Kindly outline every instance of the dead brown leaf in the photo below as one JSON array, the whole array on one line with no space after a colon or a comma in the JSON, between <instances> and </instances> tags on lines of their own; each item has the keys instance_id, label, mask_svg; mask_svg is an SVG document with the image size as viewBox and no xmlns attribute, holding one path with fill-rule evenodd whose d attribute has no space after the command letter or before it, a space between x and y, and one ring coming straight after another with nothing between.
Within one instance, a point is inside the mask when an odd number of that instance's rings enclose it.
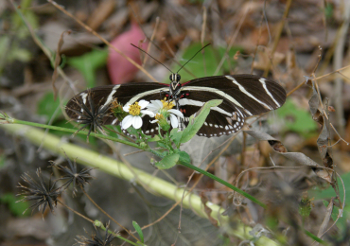
<instances>
[{"instance_id":1,"label":"dead brown leaf","mask_svg":"<svg viewBox=\"0 0 350 246\"><path fill-rule=\"evenodd\" d=\"M202 203L204 206L204 210L208 217L210 221L214 226L218 227L218 221L214 219L211 215L212 210L211 208L207 206L208 198L203 191L202 193L201 191L200 195Z\"/></svg>"}]
</instances>

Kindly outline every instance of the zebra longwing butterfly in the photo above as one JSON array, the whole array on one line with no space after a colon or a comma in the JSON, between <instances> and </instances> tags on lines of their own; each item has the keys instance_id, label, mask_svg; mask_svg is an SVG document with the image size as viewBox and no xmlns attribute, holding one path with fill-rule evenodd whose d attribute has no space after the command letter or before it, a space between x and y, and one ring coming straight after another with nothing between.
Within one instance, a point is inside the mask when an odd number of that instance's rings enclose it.
<instances>
[{"instance_id":1,"label":"zebra longwing butterfly","mask_svg":"<svg viewBox=\"0 0 350 246\"><path fill-rule=\"evenodd\" d=\"M282 106L286 99L286 93L283 87L276 82L272 80L253 75L246 75L248 74L205 77L196 79L180 84L180 75L176 73L170 75L171 85L153 82L145 83L147 82L102 86L93 88L82 92L71 99L66 106L66 112L69 117L81 124L90 126L90 131L95 127L101 128L104 125L116 125L122 122L110 112L115 101L120 105L132 104L143 99L147 101L161 99L173 100L176 106L185 116L183 123L186 127L190 116L194 114L208 101L212 99L222 99L223 101L219 106L212 108L204 124L197 134L198 136L213 137L234 133L242 128L246 117L256 115L276 109ZM142 131L146 134L153 135L158 132L158 127L157 123L151 123L151 118L146 115L143 119Z\"/></svg>"}]
</instances>

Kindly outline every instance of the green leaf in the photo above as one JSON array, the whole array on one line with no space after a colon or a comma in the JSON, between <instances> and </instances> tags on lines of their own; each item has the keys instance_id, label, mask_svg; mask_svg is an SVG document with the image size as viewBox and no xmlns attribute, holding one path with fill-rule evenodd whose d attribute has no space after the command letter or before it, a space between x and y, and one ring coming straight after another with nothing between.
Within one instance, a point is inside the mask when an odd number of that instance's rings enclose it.
<instances>
[{"instance_id":1,"label":"green leaf","mask_svg":"<svg viewBox=\"0 0 350 246\"><path fill-rule=\"evenodd\" d=\"M39 102L37 106L37 112L39 115L46 116L47 122L51 119L54 114L57 109L58 111L55 115L55 119L62 115L62 111L59 109L60 103L59 98L57 98L55 102L54 97L54 96L52 92L48 92L50 93L45 94L41 100Z\"/></svg>"},{"instance_id":2,"label":"green leaf","mask_svg":"<svg viewBox=\"0 0 350 246\"><path fill-rule=\"evenodd\" d=\"M28 202L23 201L21 202L17 202L18 198L13 194L11 193L7 193L0 196L0 202L4 204L7 204L11 212L15 215L21 217L25 217L30 215L30 211L26 209L30 208L28 207L30 206Z\"/></svg>"},{"instance_id":3,"label":"green leaf","mask_svg":"<svg viewBox=\"0 0 350 246\"><path fill-rule=\"evenodd\" d=\"M194 137L204 123L207 117L210 112L210 107L215 107L221 104L223 100L219 99L215 99L209 101L204 104L195 117L191 116L189 121L189 125L185 128L182 134L182 137L180 141L181 143L185 143Z\"/></svg>"},{"instance_id":4,"label":"green leaf","mask_svg":"<svg viewBox=\"0 0 350 246\"><path fill-rule=\"evenodd\" d=\"M163 148L168 149L168 147L165 143L158 141L157 143L157 147L159 147Z\"/></svg>"},{"instance_id":5,"label":"green leaf","mask_svg":"<svg viewBox=\"0 0 350 246\"><path fill-rule=\"evenodd\" d=\"M119 137L121 136L116 133L117 132L121 133L120 126L119 127L117 126L105 125L104 128L106 128L106 131L109 137L110 136L116 138L121 138ZM117 129L116 131L114 128L115 126Z\"/></svg>"},{"instance_id":6,"label":"green leaf","mask_svg":"<svg viewBox=\"0 0 350 246\"><path fill-rule=\"evenodd\" d=\"M149 138L148 137L147 142L157 142L161 140L159 136L157 135L156 134L153 138Z\"/></svg>"},{"instance_id":7,"label":"green leaf","mask_svg":"<svg viewBox=\"0 0 350 246\"><path fill-rule=\"evenodd\" d=\"M132 221L133 226L137 232L140 238L140 240L143 244L144 242L144 236L141 228L136 221Z\"/></svg>"},{"instance_id":8,"label":"green leaf","mask_svg":"<svg viewBox=\"0 0 350 246\"><path fill-rule=\"evenodd\" d=\"M182 69L181 73L182 81L186 81L190 80L194 78L193 76L198 77L213 76L216 70L219 65L222 58L225 54L227 48L221 47L215 47L211 45L206 47L203 52L198 53L193 59L186 64L185 69ZM227 53L227 57L230 61L225 60L218 72L218 74L222 74L227 73L230 69L233 69L236 63L233 57L237 51L242 50L241 48L237 47L232 47ZM181 64L183 64L193 57L194 54L199 51L202 47L202 43L194 43L187 48L183 53L181 60ZM172 69L172 71L177 71L181 68L179 65L175 65ZM188 73L186 70L190 71L192 73Z\"/></svg>"},{"instance_id":9,"label":"green leaf","mask_svg":"<svg viewBox=\"0 0 350 246\"><path fill-rule=\"evenodd\" d=\"M159 169L168 169L176 165L179 160L180 156L181 155L177 153L173 153L166 156L160 161L156 163L155 162L155 166Z\"/></svg>"},{"instance_id":10,"label":"green leaf","mask_svg":"<svg viewBox=\"0 0 350 246\"><path fill-rule=\"evenodd\" d=\"M317 189L311 193L315 196L315 199L329 199L336 196L336 194L333 188L330 186L328 189L324 190ZM345 194L346 200L344 201L348 204L350 204L350 189L347 189L347 187L350 187L350 172L347 173L342 175L341 176L341 177L344 183L345 188ZM343 194L344 192L342 184L339 178L337 180L339 187L340 198L343 199Z\"/></svg>"},{"instance_id":11,"label":"green leaf","mask_svg":"<svg viewBox=\"0 0 350 246\"><path fill-rule=\"evenodd\" d=\"M189 163L191 163L191 159L188 153L184 151L179 151L178 154L180 155L180 159L178 159L182 162Z\"/></svg>"},{"instance_id":12,"label":"green leaf","mask_svg":"<svg viewBox=\"0 0 350 246\"><path fill-rule=\"evenodd\" d=\"M130 126L127 130L129 134L137 137L136 141L137 140L140 138L138 138L139 134L139 130L135 129L134 127Z\"/></svg>"},{"instance_id":13,"label":"green leaf","mask_svg":"<svg viewBox=\"0 0 350 246\"><path fill-rule=\"evenodd\" d=\"M217 48L220 58L226 56L226 58L222 66L221 70L219 70L219 74L226 74L235 67L237 62L236 61L234 58L234 57L238 51L243 51L243 48L241 47L232 47L226 54L226 47L219 47Z\"/></svg>"},{"instance_id":14,"label":"green leaf","mask_svg":"<svg viewBox=\"0 0 350 246\"><path fill-rule=\"evenodd\" d=\"M170 137L172 140L176 145L177 147L180 143L180 141L182 137L182 133L184 132L178 130L180 129L177 128L173 128L175 129L172 129L170 133Z\"/></svg>"},{"instance_id":15,"label":"green leaf","mask_svg":"<svg viewBox=\"0 0 350 246\"><path fill-rule=\"evenodd\" d=\"M294 131L299 133L304 134L317 130L317 125L314 120L313 121L311 115L307 110L300 108L299 108L295 105L293 101L289 99L287 99L287 100L283 107L278 110L277 111L277 115L285 120L285 125L286 129L290 131Z\"/></svg>"},{"instance_id":16,"label":"green leaf","mask_svg":"<svg viewBox=\"0 0 350 246\"><path fill-rule=\"evenodd\" d=\"M83 76L87 83L87 87L91 88L95 86L96 84L96 79L95 77L96 69L105 65L107 60L108 55L108 51L107 49L105 50L93 50L90 52L78 57L68 58L67 59L67 63L81 72Z\"/></svg>"},{"instance_id":17,"label":"green leaf","mask_svg":"<svg viewBox=\"0 0 350 246\"><path fill-rule=\"evenodd\" d=\"M345 203L346 205L343 210L343 217L342 217L338 220L337 225L344 230L346 229L346 220L349 219L350 211L350 206L347 204L350 204L350 189L347 187L350 187L350 172L347 173L342 175L341 176L341 177L344 183L345 189ZM336 194L332 186L329 186L329 188L324 190L317 188L313 191L309 191L310 196L314 196L316 201L317 200L324 199L328 200L333 197L336 197ZM343 201L344 197L344 187L340 184L342 184L339 178L337 178L337 183L339 186L339 193L341 201ZM335 207L332 213L332 217L334 221L337 218L339 211L338 207ZM325 201L325 205L326 207L329 203Z\"/></svg>"}]
</instances>

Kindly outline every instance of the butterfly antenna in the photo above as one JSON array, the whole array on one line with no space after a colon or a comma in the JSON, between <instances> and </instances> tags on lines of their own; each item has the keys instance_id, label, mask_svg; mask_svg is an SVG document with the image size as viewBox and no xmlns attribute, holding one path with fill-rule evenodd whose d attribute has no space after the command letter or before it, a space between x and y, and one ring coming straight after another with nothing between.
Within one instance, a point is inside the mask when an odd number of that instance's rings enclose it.
<instances>
[{"instance_id":1,"label":"butterfly antenna","mask_svg":"<svg viewBox=\"0 0 350 246\"><path fill-rule=\"evenodd\" d=\"M184 63L177 72L177 73L188 63L200 52L205 48L211 44L209 43L204 46L199 50L188 60L186 60L188 61Z\"/></svg>"},{"instance_id":2,"label":"butterfly antenna","mask_svg":"<svg viewBox=\"0 0 350 246\"><path fill-rule=\"evenodd\" d=\"M151 58L157 62L165 67L166 69L172 73L173 73L170 69L161 62L152 56L144 50L141 48L131 43L132 46L138 49L146 54Z\"/></svg>"}]
</instances>

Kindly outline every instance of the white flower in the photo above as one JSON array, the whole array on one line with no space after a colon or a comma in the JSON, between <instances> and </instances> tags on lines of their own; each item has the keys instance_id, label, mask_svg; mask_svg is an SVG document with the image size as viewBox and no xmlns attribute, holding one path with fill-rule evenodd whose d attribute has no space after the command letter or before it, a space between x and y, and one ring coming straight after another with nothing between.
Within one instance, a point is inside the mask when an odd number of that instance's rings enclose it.
<instances>
[{"instance_id":1,"label":"white flower","mask_svg":"<svg viewBox=\"0 0 350 246\"><path fill-rule=\"evenodd\" d=\"M141 110L145 108L149 105L149 102L145 100L140 100L142 101L136 102L133 104L126 104L123 108L124 111L130 113L123 120L121 126L122 129L127 129L131 126L132 126L136 129L142 128L141 127L143 122L141 117L145 115L149 115L150 117L154 117L154 113L152 111L146 110Z\"/></svg>"},{"instance_id":2,"label":"white flower","mask_svg":"<svg viewBox=\"0 0 350 246\"><path fill-rule=\"evenodd\" d=\"M149 104L147 108L152 111L156 115L156 119L152 121L151 122L151 123L155 123L155 122L159 123L162 115L167 119L169 116L171 126L174 128L177 128L179 124L179 118L184 118L184 115L179 110L173 109L171 108L175 106L173 102L171 102L163 100L151 100L151 104Z\"/></svg>"}]
</instances>

